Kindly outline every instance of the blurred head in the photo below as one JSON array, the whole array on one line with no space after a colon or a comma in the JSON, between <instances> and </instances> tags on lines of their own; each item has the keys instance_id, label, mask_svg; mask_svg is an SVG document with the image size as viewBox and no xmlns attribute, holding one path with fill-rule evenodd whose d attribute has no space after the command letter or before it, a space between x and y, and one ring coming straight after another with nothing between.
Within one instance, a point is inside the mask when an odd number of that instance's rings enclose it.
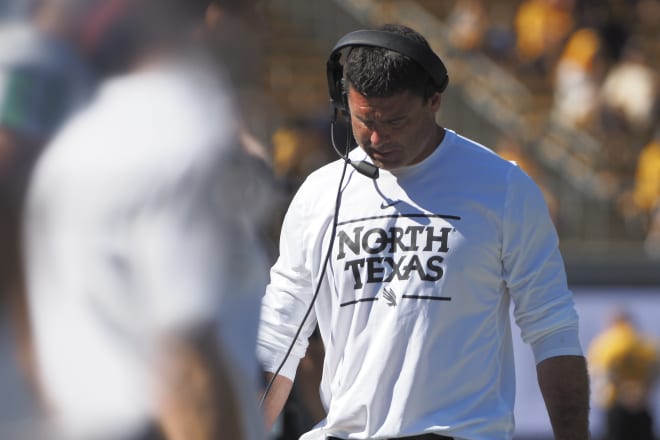
<instances>
[{"instance_id":1,"label":"blurred head","mask_svg":"<svg viewBox=\"0 0 660 440\"><path fill-rule=\"evenodd\" d=\"M351 49L344 66L345 77L348 90L348 105L350 112L352 130L356 140L378 168L393 170L418 163L430 155L438 145L445 131L435 123L435 117L441 102L440 88L420 65L405 55L378 47L359 46ZM403 35L416 40L428 46L426 40L416 32L404 26L387 25L380 29Z\"/></svg>"},{"instance_id":2,"label":"blurred head","mask_svg":"<svg viewBox=\"0 0 660 440\"><path fill-rule=\"evenodd\" d=\"M102 73L114 72L125 68L146 52L156 47L162 47L187 39L192 31L203 19L204 13L210 0L38 0L37 16L39 21L59 35L65 37L81 48L84 53Z\"/></svg>"}]
</instances>

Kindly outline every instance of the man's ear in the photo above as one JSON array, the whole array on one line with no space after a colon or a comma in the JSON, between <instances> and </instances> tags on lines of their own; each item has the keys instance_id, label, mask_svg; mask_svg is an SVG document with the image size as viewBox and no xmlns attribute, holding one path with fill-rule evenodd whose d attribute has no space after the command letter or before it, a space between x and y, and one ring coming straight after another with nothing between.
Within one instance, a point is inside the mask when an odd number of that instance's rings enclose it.
<instances>
[{"instance_id":1,"label":"man's ear","mask_svg":"<svg viewBox=\"0 0 660 440\"><path fill-rule=\"evenodd\" d=\"M435 113L439 110L442 98L442 94L440 92L436 92L430 97L429 97L427 102L431 111Z\"/></svg>"}]
</instances>

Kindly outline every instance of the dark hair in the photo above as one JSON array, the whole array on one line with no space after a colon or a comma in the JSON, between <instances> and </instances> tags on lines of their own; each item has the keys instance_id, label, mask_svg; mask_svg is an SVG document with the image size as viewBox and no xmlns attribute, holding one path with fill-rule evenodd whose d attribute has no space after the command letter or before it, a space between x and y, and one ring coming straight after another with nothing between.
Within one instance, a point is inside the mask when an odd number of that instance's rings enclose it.
<instances>
[{"instance_id":1,"label":"dark hair","mask_svg":"<svg viewBox=\"0 0 660 440\"><path fill-rule=\"evenodd\" d=\"M404 91L409 91L417 96L427 99L440 89L426 70L419 64L406 55L380 47L366 46L354 46L348 53L344 66L345 78L348 84L365 97L388 97ZM391 32L411 39L431 49L426 39L420 34L407 26L395 24L387 24L378 29L384 31Z\"/></svg>"}]
</instances>

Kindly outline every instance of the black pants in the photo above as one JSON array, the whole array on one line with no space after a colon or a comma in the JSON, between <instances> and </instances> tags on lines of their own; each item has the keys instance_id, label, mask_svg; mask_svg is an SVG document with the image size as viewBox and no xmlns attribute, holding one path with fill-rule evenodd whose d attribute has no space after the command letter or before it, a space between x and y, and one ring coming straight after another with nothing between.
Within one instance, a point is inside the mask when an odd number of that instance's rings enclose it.
<instances>
[{"instance_id":1,"label":"black pants","mask_svg":"<svg viewBox=\"0 0 660 440\"><path fill-rule=\"evenodd\" d=\"M404 437L400 437L397 439L406 440L453 440L453 438L436 434L423 434L421 435L412 436ZM344 440L337 437L329 436L326 440ZM395 438L390 440L396 440Z\"/></svg>"},{"instance_id":2,"label":"black pants","mask_svg":"<svg viewBox=\"0 0 660 440\"><path fill-rule=\"evenodd\" d=\"M631 410L616 404L607 412L607 429L606 440L654 440L653 427L653 420L649 411L645 409L639 410Z\"/></svg>"}]
</instances>

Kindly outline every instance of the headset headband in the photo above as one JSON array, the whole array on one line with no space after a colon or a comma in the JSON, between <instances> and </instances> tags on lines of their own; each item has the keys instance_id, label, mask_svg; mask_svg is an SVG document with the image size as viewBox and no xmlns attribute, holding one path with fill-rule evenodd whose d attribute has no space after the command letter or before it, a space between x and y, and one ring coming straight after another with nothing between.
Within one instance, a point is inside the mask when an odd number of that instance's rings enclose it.
<instances>
[{"instance_id":1,"label":"headset headband","mask_svg":"<svg viewBox=\"0 0 660 440\"><path fill-rule=\"evenodd\" d=\"M378 30L358 30L345 35L335 44L327 63L327 69L328 83L331 100L335 105L342 106L341 99L342 88L341 81L343 74L343 67L339 62L342 49L349 46L364 46L379 47L400 53L410 58L421 66L430 76L437 85L441 93L446 89L449 79L445 65L433 51L425 45L405 36L388 31Z\"/></svg>"}]
</instances>

